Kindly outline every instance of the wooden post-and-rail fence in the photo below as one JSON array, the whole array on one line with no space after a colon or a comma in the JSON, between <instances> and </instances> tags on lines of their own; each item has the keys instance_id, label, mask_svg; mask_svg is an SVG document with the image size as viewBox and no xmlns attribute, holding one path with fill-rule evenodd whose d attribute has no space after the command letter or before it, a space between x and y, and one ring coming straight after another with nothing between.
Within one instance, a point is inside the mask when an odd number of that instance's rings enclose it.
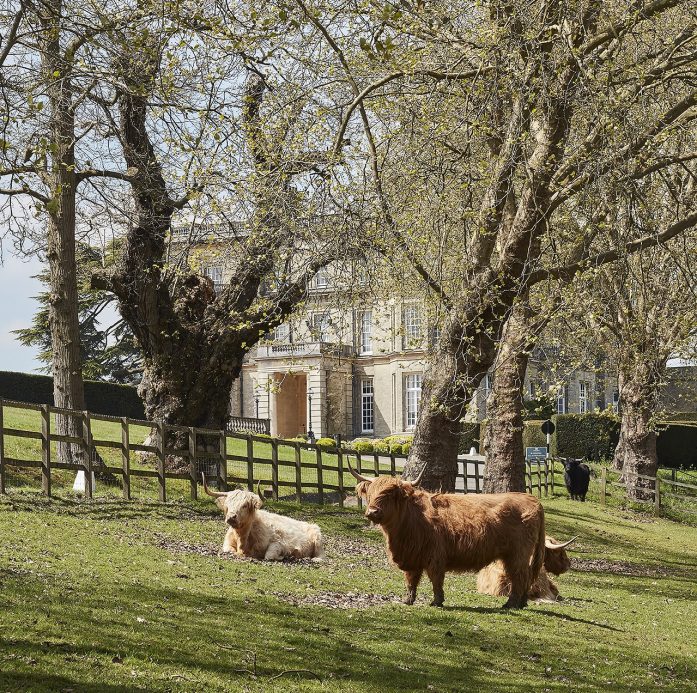
<instances>
[{"instance_id":1,"label":"wooden post-and-rail fence","mask_svg":"<svg viewBox=\"0 0 697 693\"><path fill-rule=\"evenodd\" d=\"M13 401L0 400L0 493L6 493L8 469L40 468L43 494L53 496L52 480L54 470L84 471L86 480L85 497L93 498L92 471L101 471L120 479L123 498L131 500L134 478L152 479L156 483L159 501L167 501L169 479L189 481L189 497L197 499L201 470L223 491L237 483L253 491L259 479L275 498L293 496L299 501L310 499L320 503L333 499L342 506L346 494L354 489L355 481L348 471L347 460L358 471L368 475L400 474L407 458L406 454L370 452L359 453L349 448L320 446L297 440L284 440L250 432L250 419L244 421L245 432L188 427ZM459 458L457 484L457 492L482 492L484 458L465 455ZM527 490L540 496L555 488L553 462L527 465ZM5 426L7 408L40 412L40 430L12 428ZM8 456L8 441L14 438L40 440L41 452L35 460ZM80 418L81 436L70 436L52 431L52 422L56 416ZM61 462L53 458L52 445L58 443L77 445L83 450L78 462ZM94 422L108 422L115 428L110 439L95 437ZM132 427L140 428L139 436L154 432L144 443L134 442ZM149 459L149 465L134 464L133 453L146 453ZM106 449L118 451L102 463L97 451ZM175 449L167 446L175 433L177 441L187 441ZM168 469L169 458L179 458L176 472ZM270 450L270 455L262 456L259 449Z\"/></svg>"}]
</instances>

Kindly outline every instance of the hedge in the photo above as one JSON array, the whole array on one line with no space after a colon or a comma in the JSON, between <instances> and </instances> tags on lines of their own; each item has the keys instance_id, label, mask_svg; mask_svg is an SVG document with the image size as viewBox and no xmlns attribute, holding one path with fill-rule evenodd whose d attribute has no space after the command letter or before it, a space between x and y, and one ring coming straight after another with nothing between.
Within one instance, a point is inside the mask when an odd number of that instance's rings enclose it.
<instances>
[{"instance_id":1,"label":"hedge","mask_svg":"<svg viewBox=\"0 0 697 693\"><path fill-rule=\"evenodd\" d=\"M542 432L541 427L544 421L543 419L532 419L524 422L523 437L523 448L532 447L546 447L546 435Z\"/></svg>"},{"instance_id":2,"label":"hedge","mask_svg":"<svg viewBox=\"0 0 697 693\"><path fill-rule=\"evenodd\" d=\"M616 419L606 414L560 414L552 418L556 428L553 438L552 453L564 457L584 457L591 460L611 459L618 441L620 425Z\"/></svg>"},{"instance_id":3,"label":"hedge","mask_svg":"<svg viewBox=\"0 0 697 693\"><path fill-rule=\"evenodd\" d=\"M85 391L86 409L93 413L138 419L145 419L144 407L135 387L99 381L85 381ZM38 404L54 404L53 395L53 379L49 376L14 372L0 371L0 398Z\"/></svg>"},{"instance_id":4,"label":"hedge","mask_svg":"<svg viewBox=\"0 0 697 693\"><path fill-rule=\"evenodd\" d=\"M697 468L697 426L671 424L665 430L660 430L657 439L657 453L659 466L678 468Z\"/></svg>"}]
</instances>

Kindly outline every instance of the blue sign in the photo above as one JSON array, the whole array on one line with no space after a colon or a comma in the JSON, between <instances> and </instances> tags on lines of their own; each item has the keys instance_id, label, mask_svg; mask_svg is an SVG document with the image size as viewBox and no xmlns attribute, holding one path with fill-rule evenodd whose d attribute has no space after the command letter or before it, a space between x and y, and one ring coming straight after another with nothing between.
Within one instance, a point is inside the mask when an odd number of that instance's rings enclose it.
<instances>
[{"instance_id":1,"label":"blue sign","mask_svg":"<svg viewBox=\"0 0 697 693\"><path fill-rule=\"evenodd\" d=\"M547 457L547 448L543 446L541 447L525 447L525 457L527 461L544 461Z\"/></svg>"}]
</instances>

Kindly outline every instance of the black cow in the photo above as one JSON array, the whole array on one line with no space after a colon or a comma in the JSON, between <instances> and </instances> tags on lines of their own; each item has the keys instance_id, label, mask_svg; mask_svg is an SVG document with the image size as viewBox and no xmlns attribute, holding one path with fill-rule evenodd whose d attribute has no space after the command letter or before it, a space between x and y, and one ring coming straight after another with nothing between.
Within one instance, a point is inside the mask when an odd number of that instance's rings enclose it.
<instances>
[{"instance_id":1,"label":"black cow","mask_svg":"<svg viewBox=\"0 0 697 693\"><path fill-rule=\"evenodd\" d=\"M584 464L581 459L575 459L570 458L561 460L565 468L565 472L564 476L566 487L571 499L584 502L588 490L591 471L588 465Z\"/></svg>"}]
</instances>

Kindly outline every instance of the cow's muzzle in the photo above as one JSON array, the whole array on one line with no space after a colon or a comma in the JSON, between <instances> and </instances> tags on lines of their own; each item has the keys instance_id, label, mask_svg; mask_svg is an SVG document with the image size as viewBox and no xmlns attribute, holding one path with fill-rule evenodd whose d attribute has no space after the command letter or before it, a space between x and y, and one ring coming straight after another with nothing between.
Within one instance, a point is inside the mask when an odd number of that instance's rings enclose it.
<instances>
[{"instance_id":1,"label":"cow's muzzle","mask_svg":"<svg viewBox=\"0 0 697 693\"><path fill-rule=\"evenodd\" d=\"M365 515L371 521L376 523L381 521L383 517L383 513L381 509L369 506L366 510Z\"/></svg>"},{"instance_id":2,"label":"cow's muzzle","mask_svg":"<svg viewBox=\"0 0 697 693\"><path fill-rule=\"evenodd\" d=\"M238 526L238 522L237 518L228 518L226 521L227 525L235 530Z\"/></svg>"}]
</instances>

